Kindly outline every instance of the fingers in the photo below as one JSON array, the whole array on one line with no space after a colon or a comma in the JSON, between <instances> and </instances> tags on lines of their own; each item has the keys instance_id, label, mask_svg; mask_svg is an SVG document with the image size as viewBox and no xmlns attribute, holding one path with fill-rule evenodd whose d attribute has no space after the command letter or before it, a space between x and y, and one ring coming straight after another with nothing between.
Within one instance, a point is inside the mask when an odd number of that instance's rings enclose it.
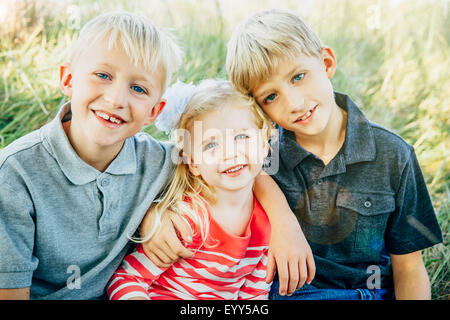
<instances>
[{"instance_id":1,"label":"fingers","mask_svg":"<svg viewBox=\"0 0 450 320\"><path fill-rule=\"evenodd\" d=\"M289 270L288 265L286 259L285 261L285 258L283 262L277 261L279 260L276 261L278 274L279 282L279 294L283 296L286 295L287 290L288 286L289 274Z\"/></svg>"},{"instance_id":2,"label":"fingers","mask_svg":"<svg viewBox=\"0 0 450 320\"><path fill-rule=\"evenodd\" d=\"M270 283L273 281L276 268L275 258L274 257L269 248L268 254L268 258L266 276L266 283Z\"/></svg>"},{"instance_id":3,"label":"fingers","mask_svg":"<svg viewBox=\"0 0 450 320\"><path fill-rule=\"evenodd\" d=\"M142 244L145 252L152 262L157 266L161 268L166 268L181 258L189 258L193 256L194 252L186 248L181 242L177 235L174 226L181 228L185 238L189 238L191 232L189 227L183 219L174 214L169 217L165 214L161 220L161 228L150 240Z\"/></svg>"},{"instance_id":4,"label":"fingers","mask_svg":"<svg viewBox=\"0 0 450 320\"><path fill-rule=\"evenodd\" d=\"M306 262L308 270L308 275L306 281L309 285L312 282L315 276L316 269L315 262L313 257L312 252L309 252L306 258Z\"/></svg>"},{"instance_id":5,"label":"fingers","mask_svg":"<svg viewBox=\"0 0 450 320\"><path fill-rule=\"evenodd\" d=\"M174 231L173 230L173 234L168 235L168 237L164 246L163 247L166 254L172 256L170 257L174 257L174 262L180 259L181 258L191 258L194 254L194 252L186 248L181 242Z\"/></svg>"},{"instance_id":6,"label":"fingers","mask_svg":"<svg viewBox=\"0 0 450 320\"><path fill-rule=\"evenodd\" d=\"M296 287L294 290L294 291L299 288L301 288L304 284L306 280L308 275L308 271L307 266L305 259L302 259L298 261L298 265L297 268L299 273L298 284L297 282Z\"/></svg>"},{"instance_id":7,"label":"fingers","mask_svg":"<svg viewBox=\"0 0 450 320\"><path fill-rule=\"evenodd\" d=\"M299 281L299 277L301 277L301 271L302 271L299 267L300 263L296 263L293 259L291 262L290 260L288 264L289 274L289 279L287 291L287 295L291 296L298 287Z\"/></svg>"},{"instance_id":8,"label":"fingers","mask_svg":"<svg viewBox=\"0 0 450 320\"><path fill-rule=\"evenodd\" d=\"M159 257L152 252L146 251L145 247L144 246L144 250L146 254L149 258L157 267L162 268L166 268L170 267L171 264L167 264L160 260Z\"/></svg>"},{"instance_id":9,"label":"fingers","mask_svg":"<svg viewBox=\"0 0 450 320\"><path fill-rule=\"evenodd\" d=\"M180 215L176 214L171 214L170 217L174 226L181 236L184 241L188 243L192 242L192 231L188 224Z\"/></svg>"},{"instance_id":10,"label":"fingers","mask_svg":"<svg viewBox=\"0 0 450 320\"><path fill-rule=\"evenodd\" d=\"M271 260L270 265L268 261L268 264L266 282L271 283L267 280L270 276L269 272L273 272L274 268L277 267L279 282L279 291L280 295L291 295L298 289L302 287L306 283L310 284L314 278L315 274L315 263L311 252L306 257L298 259L287 259L281 258L277 259L271 256ZM272 274L271 281L273 278Z\"/></svg>"}]
</instances>

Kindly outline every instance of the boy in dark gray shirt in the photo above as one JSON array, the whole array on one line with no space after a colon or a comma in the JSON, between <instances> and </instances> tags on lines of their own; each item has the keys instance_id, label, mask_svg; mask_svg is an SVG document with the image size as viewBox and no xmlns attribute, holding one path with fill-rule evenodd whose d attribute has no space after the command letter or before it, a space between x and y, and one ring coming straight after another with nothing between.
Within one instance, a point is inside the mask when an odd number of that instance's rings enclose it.
<instances>
[{"instance_id":1,"label":"boy in dark gray shirt","mask_svg":"<svg viewBox=\"0 0 450 320\"><path fill-rule=\"evenodd\" d=\"M421 250L442 241L442 236L422 174L412 147L395 134L367 120L357 106L345 95L334 93L330 80L336 69L336 59L332 50L322 44L319 38L293 13L280 10L269 10L253 15L236 28L228 45L227 68L232 82L240 91L252 96L279 128L280 170L273 176L285 194L302 227L313 252L317 269L314 281L293 293L288 299L388 299L394 296L398 299L430 299L430 286L428 276L422 260ZM284 298L278 294L278 283L275 279L271 294L272 299Z\"/></svg>"}]
</instances>

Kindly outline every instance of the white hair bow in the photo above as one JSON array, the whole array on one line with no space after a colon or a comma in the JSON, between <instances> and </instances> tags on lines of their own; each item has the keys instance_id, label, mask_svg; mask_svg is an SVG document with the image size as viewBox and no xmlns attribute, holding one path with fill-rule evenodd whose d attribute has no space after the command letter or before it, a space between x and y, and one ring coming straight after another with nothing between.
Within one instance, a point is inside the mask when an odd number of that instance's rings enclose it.
<instances>
[{"instance_id":1,"label":"white hair bow","mask_svg":"<svg viewBox=\"0 0 450 320\"><path fill-rule=\"evenodd\" d=\"M167 89L163 96L166 101L166 105L161 113L157 118L155 122L155 126L160 130L165 131L167 135L173 129L177 126L181 116L194 93L196 87L191 83L188 84L178 81Z\"/></svg>"}]
</instances>

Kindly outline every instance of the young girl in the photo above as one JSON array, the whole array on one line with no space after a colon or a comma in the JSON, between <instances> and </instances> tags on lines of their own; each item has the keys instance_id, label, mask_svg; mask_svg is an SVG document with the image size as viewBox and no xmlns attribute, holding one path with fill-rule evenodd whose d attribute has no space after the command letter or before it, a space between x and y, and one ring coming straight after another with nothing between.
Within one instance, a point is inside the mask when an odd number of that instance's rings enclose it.
<instances>
[{"instance_id":1,"label":"young girl","mask_svg":"<svg viewBox=\"0 0 450 320\"><path fill-rule=\"evenodd\" d=\"M268 140L272 123L251 99L235 91L228 80L205 80L196 88L178 123L176 135L183 161L177 166L173 179L161 201L155 207L156 222L153 232L140 242L144 242L156 232L162 215L169 209L183 217L190 226L194 235L192 242L186 246L196 253L192 258L180 260L168 268L162 269L153 264L139 243L135 252L125 257L122 265L112 278L108 288L109 299L267 299L270 285L265 282L270 229L269 219L252 192L255 177L259 174L269 149Z\"/></svg>"}]
</instances>

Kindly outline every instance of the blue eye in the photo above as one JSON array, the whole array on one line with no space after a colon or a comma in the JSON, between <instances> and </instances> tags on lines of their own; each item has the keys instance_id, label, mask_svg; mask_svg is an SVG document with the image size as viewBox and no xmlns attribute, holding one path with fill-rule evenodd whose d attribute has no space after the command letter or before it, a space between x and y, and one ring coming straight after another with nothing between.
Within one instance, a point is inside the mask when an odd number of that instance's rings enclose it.
<instances>
[{"instance_id":1,"label":"blue eye","mask_svg":"<svg viewBox=\"0 0 450 320\"><path fill-rule=\"evenodd\" d=\"M266 104L267 103L269 103L275 100L276 96L276 94L271 94L269 95L265 98L263 102Z\"/></svg>"},{"instance_id":2,"label":"blue eye","mask_svg":"<svg viewBox=\"0 0 450 320\"><path fill-rule=\"evenodd\" d=\"M304 77L304 73L299 73L301 74L296 75L293 77L293 81L296 82L302 80Z\"/></svg>"},{"instance_id":3,"label":"blue eye","mask_svg":"<svg viewBox=\"0 0 450 320\"><path fill-rule=\"evenodd\" d=\"M143 88L139 86L134 85L130 87L133 88L131 89L137 93L142 94L147 92L143 89Z\"/></svg>"},{"instance_id":4,"label":"blue eye","mask_svg":"<svg viewBox=\"0 0 450 320\"><path fill-rule=\"evenodd\" d=\"M218 145L216 142L212 142L208 143L206 146L205 144L204 150L206 151L215 147Z\"/></svg>"},{"instance_id":5,"label":"blue eye","mask_svg":"<svg viewBox=\"0 0 450 320\"><path fill-rule=\"evenodd\" d=\"M108 75L104 73L97 73L96 75L100 78L106 80L110 79L109 75Z\"/></svg>"},{"instance_id":6,"label":"blue eye","mask_svg":"<svg viewBox=\"0 0 450 320\"><path fill-rule=\"evenodd\" d=\"M249 137L248 135L244 134L238 134L235 138L235 140L239 140L248 139Z\"/></svg>"}]
</instances>

